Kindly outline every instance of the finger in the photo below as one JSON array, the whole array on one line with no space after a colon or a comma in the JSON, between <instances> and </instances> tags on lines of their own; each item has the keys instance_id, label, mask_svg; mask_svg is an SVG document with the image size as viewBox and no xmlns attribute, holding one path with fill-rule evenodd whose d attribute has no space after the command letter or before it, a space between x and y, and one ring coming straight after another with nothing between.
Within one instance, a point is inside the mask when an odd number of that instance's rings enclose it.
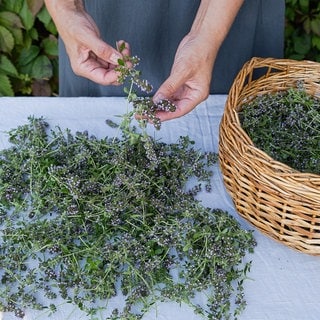
<instances>
[{"instance_id":1,"label":"finger","mask_svg":"<svg viewBox=\"0 0 320 320\"><path fill-rule=\"evenodd\" d=\"M157 103L161 100L166 99L172 99L185 82L185 77L184 77L180 75L179 76L177 72L172 74L171 74L167 80L161 85L155 94L153 98L153 102Z\"/></svg>"},{"instance_id":2,"label":"finger","mask_svg":"<svg viewBox=\"0 0 320 320\"><path fill-rule=\"evenodd\" d=\"M119 80L119 76L118 73L114 70L107 70L103 68L99 68L92 72L88 73L87 73L86 77L91 80L101 85L119 85L118 78Z\"/></svg>"},{"instance_id":3,"label":"finger","mask_svg":"<svg viewBox=\"0 0 320 320\"><path fill-rule=\"evenodd\" d=\"M99 66L106 68L106 69L115 68L115 66L104 60L98 57L92 52L90 52L89 55L87 62L89 59L93 59L92 60L97 62Z\"/></svg>"},{"instance_id":4,"label":"finger","mask_svg":"<svg viewBox=\"0 0 320 320\"><path fill-rule=\"evenodd\" d=\"M123 58L121 53L120 53L114 48L103 41L99 38L97 37L91 38L91 36L88 40L87 45L96 56L101 59L109 63L116 65L118 65L118 60Z\"/></svg>"},{"instance_id":5,"label":"finger","mask_svg":"<svg viewBox=\"0 0 320 320\"><path fill-rule=\"evenodd\" d=\"M160 119L161 122L177 118L181 117L185 115L191 111L196 107L198 103L190 100L185 99L176 103L176 109L174 112L162 111L157 112L156 116Z\"/></svg>"},{"instance_id":6,"label":"finger","mask_svg":"<svg viewBox=\"0 0 320 320\"><path fill-rule=\"evenodd\" d=\"M92 58L84 62L80 67L77 73L79 75L87 78L99 84L103 85L118 84L118 80L119 76L118 72L113 69L109 69L109 64L105 62L101 62L102 59L97 59L99 58L94 59Z\"/></svg>"}]
</instances>

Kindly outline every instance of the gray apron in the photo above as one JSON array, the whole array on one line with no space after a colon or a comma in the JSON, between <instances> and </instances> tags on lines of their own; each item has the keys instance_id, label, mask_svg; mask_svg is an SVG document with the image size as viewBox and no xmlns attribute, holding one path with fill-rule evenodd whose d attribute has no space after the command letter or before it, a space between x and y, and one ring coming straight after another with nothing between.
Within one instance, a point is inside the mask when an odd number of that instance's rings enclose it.
<instances>
[{"instance_id":1,"label":"gray apron","mask_svg":"<svg viewBox=\"0 0 320 320\"><path fill-rule=\"evenodd\" d=\"M140 57L141 61L138 68L142 71L142 76L152 84L155 92L164 80L169 76L176 50L181 40L189 32L201 0L87 0L85 3L86 9L98 25L102 37L106 42L115 47L116 40L124 40L130 43L132 54ZM285 0L245 0L228 35L219 51L214 67L210 94L228 93L234 78L245 62L253 56L283 58ZM75 75L72 70L62 41L60 41L59 50L59 96L124 96L122 86L102 86L84 78Z\"/></svg>"}]
</instances>

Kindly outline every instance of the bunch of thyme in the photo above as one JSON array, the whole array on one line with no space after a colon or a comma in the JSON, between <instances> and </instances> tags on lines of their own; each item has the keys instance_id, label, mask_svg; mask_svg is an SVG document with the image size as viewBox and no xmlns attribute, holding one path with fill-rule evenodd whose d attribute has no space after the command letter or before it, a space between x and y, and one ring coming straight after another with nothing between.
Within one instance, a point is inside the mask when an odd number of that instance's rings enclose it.
<instances>
[{"instance_id":1,"label":"bunch of thyme","mask_svg":"<svg viewBox=\"0 0 320 320\"><path fill-rule=\"evenodd\" d=\"M299 82L296 88L291 88L287 90L262 95L257 97L248 104L244 105L242 110L239 114L242 127L247 133L257 148L261 149L277 161L284 163L299 171L320 174L320 99L307 93L304 87L303 83Z\"/></svg>"},{"instance_id":2,"label":"bunch of thyme","mask_svg":"<svg viewBox=\"0 0 320 320\"><path fill-rule=\"evenodd\" d=\"M225 212L203 207L194 197L202 188L202 183L209 186L211 173L208 169L216 160L216 154L198 152L187 137L183 137L175 144L153 142L158 161L157 167L150 165L152 161L146 155L143 136L138 136L134 143L129 140L109 138L98 139L83 132L72 135L70 131L54 130L48 131L48 124L41 118L30 118L28 123L10 131L9 136L13 147L1 151L0 190L1 217L0 274L1 278L0 303L2 311L10 311L22 317L26 308L55 310L55 300L58 296L73 303L90 315L96 313L100 307L94 302L116 296L118 292L117 283L121 282L120 289L126 296L126 307L122 310L113 310L108 319L140 319L155 301L171 300L193 304L193 298L197 291L208 290L208 309L194 305L196 311L207 315L209 319L223 319L229 316L232 293L236 293L236 314L245 307L242 283L251 264L241 265L245 252L253 250L254 242L251 232L241 230L236 221ZM187 190L185 184L193 175L199 181ZM131 311L139 303L143 306L138 314ZM178 271L177 280L172 275L172 270ZM47 301L38 300L39 296L47 297Z\"/></svg>"},{"instance_id":3,"label":"bunch of thyme","mask_svg":"<svg viewBox=\"0 0 320 320\"><path fill-rule=\"evenodd\" d=\"M254 250L255 242L251 231L242 230L235 219L222 210L203 207L195 196L202 190L211 190L211 166L218 160L215 153L197 151L189 137L180 137L177 143L167 144L137 132L136 128L130 125L132 113L124 115L120 125L108 120L108 125L120 127L121 137L96 138L85 131L73 133L69 130L51 129L45 119L30 117L28 123L8 131L11 147L0 151L0 310L14 313L22 318L26 309L48 310L48 316L57 310L57 299L62 299L77 306L91 316L102 310L107 320L140 320L156 301L170 301L185 302L208 319L235 319L245 306L243 283L252 264L244 260L246 253ZM125 307L110 309L107 302L121 292L126 298ZM206 292L207 305L198 305L194 298L198 292Z\"/></svg>"}]
</instances>

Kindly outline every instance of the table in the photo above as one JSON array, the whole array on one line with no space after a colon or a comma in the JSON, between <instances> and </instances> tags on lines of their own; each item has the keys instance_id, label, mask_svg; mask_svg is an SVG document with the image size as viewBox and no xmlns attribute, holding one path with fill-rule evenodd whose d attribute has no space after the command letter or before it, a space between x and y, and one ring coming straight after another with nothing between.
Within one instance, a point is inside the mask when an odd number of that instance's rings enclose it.
<instances>
[{"instance_id":1,"label":"table","mask_svg":"<svg viewBox=\"0 0 320 320\"><path fill-rule=\"evenodd\" d=\"M248 306L238 320L316 320L320 318L320 257L315 257L295 251L271 239L256 230L254 234L258 244L254 253L246 258L253 261L251 271L249 275L250 279L245 282L245 294ZM53 128L56 124L62 128L68 128L72 131L86 130L99 137L107 136L108 129L104 120L124 113L128 107L124 98L40 98L18 97L12 98L2 97L0 101L0 149L8 146L6 131L27 122L28 115L43 116ZM195 141L198 148L208 151L218 151L218 134L219 124L224 108L226 95L212 95L192 112L182 118L163 123L162 129L155 134L166 142L176 142L179 135L188 135ZM214 191L210 194L204 193L199 195L204 205L226 210L238 220L243 228L254 229L237 214L230 198L224 187L222 177L218 165L213 168L214 174L212 183ZM181 306L173 302L160 304L145 316L143 320L201 320L186 306ZM63 305L51 319L58 320L88 319L85 314L69 305ZM27 310L25 320L41 320L48 319L47 314ZM0 319L6 320L17 319L11 314L0 314Z\"/></svg>"}]
</instances>

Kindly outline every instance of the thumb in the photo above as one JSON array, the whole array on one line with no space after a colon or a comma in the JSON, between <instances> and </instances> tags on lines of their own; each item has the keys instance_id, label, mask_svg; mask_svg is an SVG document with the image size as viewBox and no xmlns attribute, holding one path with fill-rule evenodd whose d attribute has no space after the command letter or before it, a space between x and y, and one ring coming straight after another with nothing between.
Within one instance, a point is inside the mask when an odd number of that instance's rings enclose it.
<instances>
[{"instance_id":1,"label":"thumb","mask_svg":"<svg viewBox=\"0 0 320 320\"><path fill-rule=\"evenodd\" d=\"M178 76L177 73L173 73L167 79L159 88L155 94L153 99L155 103L157 103L161 100L165 99L169 99L173 97L178 90L183 84L183 80L182 77Z\"/></svg>"}]
</instances>

